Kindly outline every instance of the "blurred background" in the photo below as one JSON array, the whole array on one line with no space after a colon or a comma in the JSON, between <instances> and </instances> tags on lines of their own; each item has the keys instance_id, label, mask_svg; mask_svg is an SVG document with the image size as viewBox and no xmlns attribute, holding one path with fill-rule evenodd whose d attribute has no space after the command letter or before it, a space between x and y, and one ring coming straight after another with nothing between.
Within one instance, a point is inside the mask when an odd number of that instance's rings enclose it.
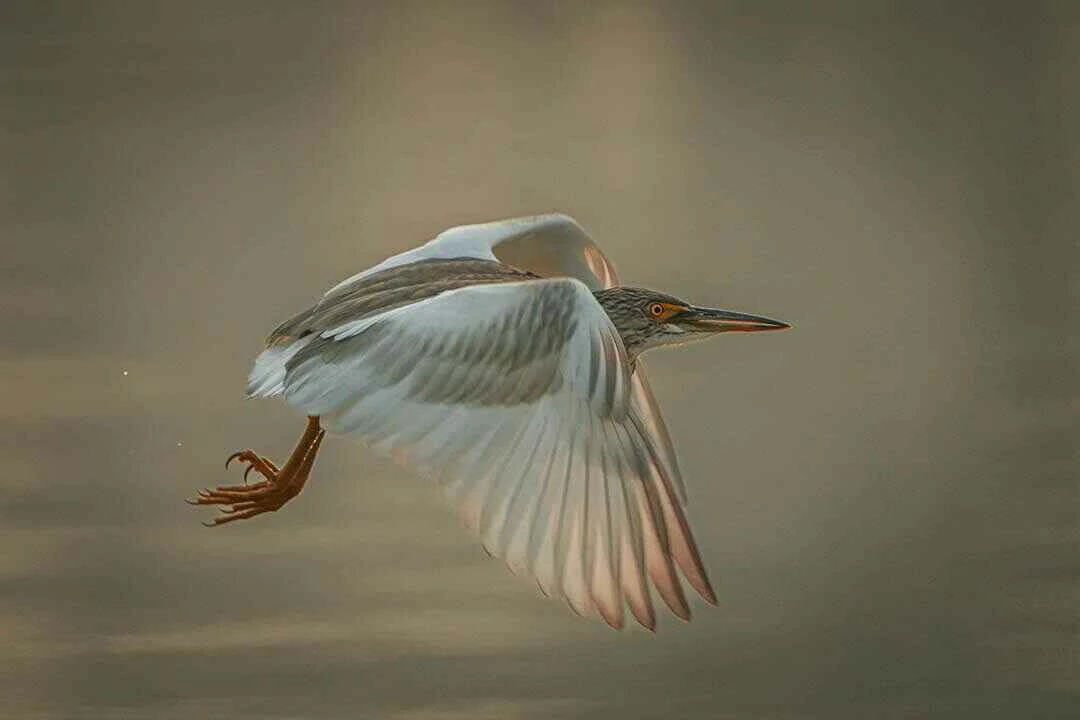
<instances>
[{"instance_id":1,"label":"blurred background","mask_svg":"<svg viewBox=\"0 0 1080 720\"><path fill-rule=\"evenodd\" d=\"M307 3L251 2L12 2L0 9L0 488L0 716L15 718L379 718L421 720L504 718L1066 718L1080 713L1080 542L1077 182L1080 153L1080 14L1073 3L760 3ZM690 515L721 600L718 609L697 603L691 625L665 616L656 635L579 619L485 556L432 487L347 440L328 441L305 494L281 513L210 531L183 501L195 488L239 480L221 467L227 453L246 446L283 458L304 424L281 403L242 400L245 375L267 332L342 278L460 223L558 210L573 215L594 234L628 283L793 322L792 332L723 338L650 356L653 383L675 437L691 494Z\"/></svg>"}]
</instances>

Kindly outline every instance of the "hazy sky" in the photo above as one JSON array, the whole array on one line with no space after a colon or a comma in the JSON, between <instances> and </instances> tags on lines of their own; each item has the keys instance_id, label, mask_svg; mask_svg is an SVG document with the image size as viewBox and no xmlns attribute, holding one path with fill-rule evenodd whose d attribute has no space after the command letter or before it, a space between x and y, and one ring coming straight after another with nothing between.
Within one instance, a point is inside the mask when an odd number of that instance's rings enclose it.
<instances>
[{"instance_id":1,"label":"hazy sky","mask_svg":"<svg viewBox=\"0 0 1080 720\"><path fill-rule=\"evenodd\" d=\"M1068 718L1080 713L1080 417L1077 169L1080 165L1080 23L1071 3L903 2L818 6L800 3L318 3L314 2L6 2L0 13L0 450L5 466L0 521L0 716L35 720L136 718L659 719ZM556 210L572 214L591 230L629 283L795 323L792 332L728 337L650 356L650 374L676 440L691 496L690 512L721 606L696 605L691 625L665 616L656 635L581 620L484 556L432 487L349 440L328 440L306 493L279 514L210 531L182 500L196 487L238 480L221 468L227 453L248 445L282 458L304 425L280 402L242 400L244 376L267 331L345 276L459 223Z\"/></svg>"}]
</instances>

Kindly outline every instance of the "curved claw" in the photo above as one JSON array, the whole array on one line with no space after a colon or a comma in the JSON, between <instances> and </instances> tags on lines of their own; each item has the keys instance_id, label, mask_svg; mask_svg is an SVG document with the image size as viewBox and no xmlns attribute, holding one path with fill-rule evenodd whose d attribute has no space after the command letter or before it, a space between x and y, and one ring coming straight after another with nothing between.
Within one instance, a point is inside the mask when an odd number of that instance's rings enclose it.
<instances>
[{"instance_id":1,"label":"curved claw","mask_svg":"<svg viewBox=\"0 0 1080 720\"><path fill-rule=\"evenodd\" d=\"M232 461L244 454L244 449L239 451L235 452L229 456L225 462L225 467L227 470Z\"/></svg>"},{"instance_id":2,"label":"curved claw","mask_svg":"<svg viewBox=\"0 0 1080 720\"><path fill-rule=\"evenodd\" d=\"M243 484L219 486L213 489L199 489L195 497L185 499L188 504L197 505L217 506L221 514L201 524L210 527L216 527L230 522L252 518L264 513L277 511L300 492L310 472L317 451L325 433L319 426L317 417L311 416L307 429L285 464L280 468L271 460L250 449L239 450L229 455L225 462L225 469L230 468L233 461L238 460L244 463ZM252 469L266 479L250 485L248 479Z\"/></svg>"}]
</instances>

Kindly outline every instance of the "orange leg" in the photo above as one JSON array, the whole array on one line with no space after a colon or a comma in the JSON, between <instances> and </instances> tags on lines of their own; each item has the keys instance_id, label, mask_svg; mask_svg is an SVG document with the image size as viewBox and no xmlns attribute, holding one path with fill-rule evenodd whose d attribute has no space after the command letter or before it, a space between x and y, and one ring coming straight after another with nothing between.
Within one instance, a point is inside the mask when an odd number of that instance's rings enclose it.
<instances>
[{"instance_id":1,"label":"orange leg","mask_svg":"<svg viewBox=\"0 0 1080 720\"><path fill-rule=\"evenodd\" d=\"M249 464L244 474L245 482L249 471L254 470L266 479L251 485L220 486L213 490L200 490L196 498L187 500L192 505L217 505L223 514L204 524L211 527L238 520L251 518L264 513L276 511L301 492L307 480L325 433L320 427L318 416L309 416L306 430L283 467L279 468L271 461L250 450L239 451L230 456L226 462L226 467L235 459Z\"/></svg>"}]
</instances>

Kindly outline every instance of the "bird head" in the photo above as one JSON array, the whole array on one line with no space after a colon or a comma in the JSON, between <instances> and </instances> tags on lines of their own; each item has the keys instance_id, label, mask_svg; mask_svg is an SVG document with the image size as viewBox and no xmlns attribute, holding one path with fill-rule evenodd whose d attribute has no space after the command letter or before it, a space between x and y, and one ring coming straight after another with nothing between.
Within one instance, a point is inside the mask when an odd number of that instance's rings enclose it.
<instances>
[{"instance_id":1,"label":"bird head","mask_svg":"<svg viewBox=\"0 0 1080 720\"><path fill-rule=\"evenodd\" d=\"M727 310L697 307L675 297L650 290L627 287L615 287L594 293L622 337L627 352L632 359L645 350L665 345L678 345L724 332L777 330L789 328L789 324L765 317Z\"/></svg>"}]
</instances>

